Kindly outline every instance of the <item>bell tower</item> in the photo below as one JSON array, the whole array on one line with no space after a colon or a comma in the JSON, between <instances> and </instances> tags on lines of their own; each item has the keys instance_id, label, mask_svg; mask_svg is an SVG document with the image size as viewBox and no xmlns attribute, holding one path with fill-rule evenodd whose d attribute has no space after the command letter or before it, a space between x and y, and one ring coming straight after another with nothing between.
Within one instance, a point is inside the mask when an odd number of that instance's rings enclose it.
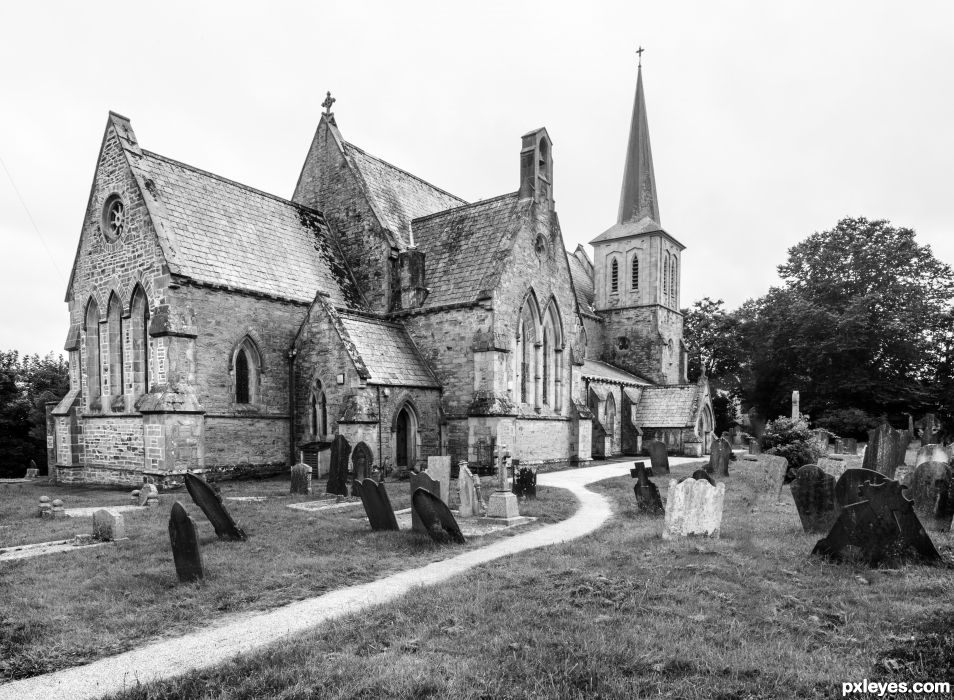
<instances>
[{"instance_id":1,"label":"bell tower","mask_svg":"<svg viewBox=\"0 0 954 700\"><path fill-rule=\"evenodd\" d=\"M605 322L601 359L660 384L686 383L686 360L683 339L683 317L679 310L681 254L685 247L661 226L640 63L625 163L617 222L591 242L594 248L594 273L595 309Z\"/></svg>"}]
</instances>

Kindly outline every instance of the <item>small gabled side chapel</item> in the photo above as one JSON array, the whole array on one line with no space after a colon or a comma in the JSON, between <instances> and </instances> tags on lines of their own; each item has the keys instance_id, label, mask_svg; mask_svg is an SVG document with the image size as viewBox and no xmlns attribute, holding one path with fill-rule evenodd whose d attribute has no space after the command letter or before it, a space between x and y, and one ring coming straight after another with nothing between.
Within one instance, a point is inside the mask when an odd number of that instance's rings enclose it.
<instances>
[{"instance_id":1,"label":"small gabled side chapel","mask_svg":"<svg viewBox=\"0 0 954 700\"><path fill-rule=\"evenodd\" d=\"M555 206L553 142L542 127L521 136L515 191L471 204L345 141L329 94L291 199L283 199L143 149L127 117L109 114L68 287L70 391L49 415L50 467L63 482L137 484L147 475L161 483L189 471L241 474L283 470L300 457L317 464L319 448L338 434L348 438L356 477L368 474L372 464L406 470L436 454L474 463L489 461L495 445L504 445L523 466L640 454L643 440L662 439L673 453L701 455L708 450L714 424L708 384L687 382L679 281L683 245L660 226L660 219L640 67L617 221L591 241L592 257L580 246L567 252Z\"/></svg>"}]
</instances>

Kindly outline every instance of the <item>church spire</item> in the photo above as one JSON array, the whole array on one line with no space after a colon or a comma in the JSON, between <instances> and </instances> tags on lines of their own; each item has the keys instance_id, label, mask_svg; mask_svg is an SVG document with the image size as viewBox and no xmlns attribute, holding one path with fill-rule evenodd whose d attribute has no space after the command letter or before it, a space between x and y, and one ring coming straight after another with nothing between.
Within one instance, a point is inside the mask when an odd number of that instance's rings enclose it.
<instances>
[{"instance_id":1,"label":"church spire","mask_svg":"<svg viewBox=\"0 0 954 700\"><path fill-rule=\"evenodd\" d=\"M624 172L617 224L622 224L631 221L639 221L648 217L658 225L660 221L648 127L648 122L641 73L641 56L642 50L640 47L640 64L638 68L637 84Z\"/></svg>"}]
</instances>

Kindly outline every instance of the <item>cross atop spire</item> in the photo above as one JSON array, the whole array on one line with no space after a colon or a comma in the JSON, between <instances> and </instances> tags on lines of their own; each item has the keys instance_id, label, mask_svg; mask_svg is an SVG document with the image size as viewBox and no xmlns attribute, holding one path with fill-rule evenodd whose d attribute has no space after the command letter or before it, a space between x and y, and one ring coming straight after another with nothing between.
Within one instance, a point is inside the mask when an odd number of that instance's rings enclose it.
<instances>
[{"instance_id":1,"label":"cross atop spire","mask_svg":"<svg viewBox=\"0 0 954 700\"><path fill-rule=\"evenodd\" d=\"M638 69L637 84L630 129L617 224L621 224L631 221L640 221L645 218L651 219L658 227L660 220L648 126L647 112L645 103L640 62ZM641 60L642 47L637 52Z\"/></svg>"},{"instance_id":2,"label":"cross atop spire","mask_svg":"<svg viewBox=\"0 0 954 700\"><path fill-rule=\"evenodd\" d=\"M638 56L638 67L641 68L641 59L642 53L646 50L642 48L644 47L639 46L636 52Z\"/></svg>"},{"instance_id":3,"label":"cross atop spire","mask_svg":"<svg viewBox=\"0 0 954 700\"><path fill-rule=\"evenodd\" d=\"M332 114L331 109L332 105L336 102L336 98L332 97L330 92L328 90L326 98L321 105L325 110L324 114L329 116Z\"/></svg>"}]
</instances>

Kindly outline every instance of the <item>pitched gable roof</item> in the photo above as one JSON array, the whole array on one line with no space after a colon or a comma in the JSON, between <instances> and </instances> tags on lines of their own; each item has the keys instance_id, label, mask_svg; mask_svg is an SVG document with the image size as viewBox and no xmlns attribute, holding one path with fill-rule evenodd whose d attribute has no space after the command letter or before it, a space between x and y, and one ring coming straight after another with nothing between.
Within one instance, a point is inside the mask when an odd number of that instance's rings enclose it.
<instances>
[{"instance_id":1,"label":"pitched gable roof","mask_svg":"<svg viewBox=\"0 0 954 700\"><path fill-rule=\"evenodd\" d=\"M577 301L581 311L591 314L595 314L594 302L595 296L595 292L594 283L592 275L592 268L588 268L575 253L568 253L567 258L574 287L576 293Z\"/></svg>"},{"instance_id":2,"label":"pitched gable roof","mask_svg":"<svg viewBox=\"0 0 954 700\"><path fill-rule=\"evenodd\" d=\"M584 359L581 376L623 384L645 386L653 386L650 381L601 361L589 359Z\"/></svg>"},{"instance_id":3,"label":"pitched gable roof","mask_svg":"<svg viewBox=\"0 0 954 700\"><path fill-rule=\"evenodd\" d=\"M696 421L703 389L699 384L683 384L685 385L651 386L642 389L640 399L635 412L634 423L640 427L671 428L693 427Z\"/></svg>"},{"instance_id":4,"label":"pitched gable roof","mask_svg":"<svg viewBox=\"0 0 954 700\"><path fill-rule=\"evenodd\" d=\"M417 219L413 223L415 242L418 249L425 253L427 281L430 291L423 305L424 309L450 304L476 302L483 294L495 289L500 259L508 255L516 232L523 222L522 209L519 204L518 194L515 192Z\"/></svg>"},{"instance_id":5,"label":"pitched gable roof","mask_svg":"<svg viewBox=\"0 0 954 700\"><path fill-rule=\"evenodd\" d=\"M467 204L464 200L434 186L427 182L368 153L351 143L343 142L346 156L357 169L365 184L367 194L373 201L374 209L382 220L381 224L390 230L402 240L405 245L411 245L411 223L412 219Z\"/></svg>"},{"instance_id":6,"label":"pitched gable roof","mask_svg":"<svg viewBox=\"0 0 954 700\"><path fill-rule=\"evenodd\" d=\"M145 198L161 205L156 228L158 236L173 236L178 274L194 280L296 301L310 302L318 291L325 293L333 304L350 308L364 308L364 304L321 213L311 209L144 150L130 162L143 178Z\"/></svg>"},{"instance_id":7,"label":"pitched gable roof","mask_svg":"<svg viewBox=\"0 0 954 700\"><path fill-rule=\"evenodd\" d=\"M433 387L437 389L440 385L424 361L404 327L399 324L341 312L339 316L342 339L350 342L367 371L364 377L370 383L398 386Z\"/></svg>"}]
</instances>

